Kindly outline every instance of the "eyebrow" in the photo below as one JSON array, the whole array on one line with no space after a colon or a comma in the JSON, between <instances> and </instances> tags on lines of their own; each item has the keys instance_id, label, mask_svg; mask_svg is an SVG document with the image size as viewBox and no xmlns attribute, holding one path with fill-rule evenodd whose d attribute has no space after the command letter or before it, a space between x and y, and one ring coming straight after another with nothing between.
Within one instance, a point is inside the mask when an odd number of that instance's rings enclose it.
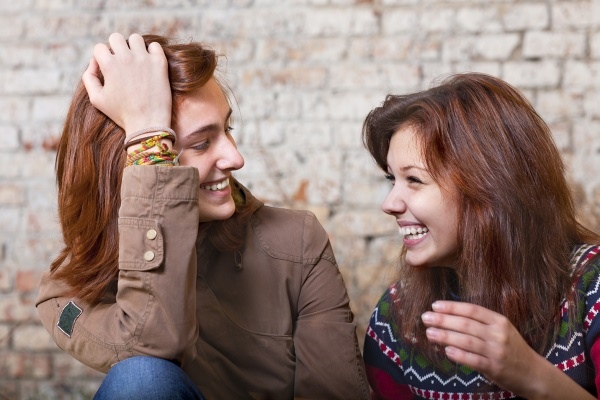
<instances>
[{"instance_id":1,"label":"eyebrow","mask_svg":"<svg viewBox=\"0 0 600 400\"><path fill-rule=\"evenodd\" d=\"M210 123L212 124L205 125L198 128L186 134L181 137L181 140L185 141L189 140L195 136L198 136L206 133L209 132L217 130L220 128L220 125L216 123ZM226 116L225 121L229 120L232 114L232 110L230 107L229 110Z\"/></svg>"},{"instance_id":2,"label":"eyebrow","mask_svg":"<svg viewBox=\"0 0 600 400\"><path fill-rule=\"evenodd\" d=\"M406 166L399 168L400 171L405 172L411 169L416 169L429 173L427 169L414 165L410 165ZM387 171L389 172L393 171L393 170L388 163L387 167Z\"/></svg>"}]
</instances>

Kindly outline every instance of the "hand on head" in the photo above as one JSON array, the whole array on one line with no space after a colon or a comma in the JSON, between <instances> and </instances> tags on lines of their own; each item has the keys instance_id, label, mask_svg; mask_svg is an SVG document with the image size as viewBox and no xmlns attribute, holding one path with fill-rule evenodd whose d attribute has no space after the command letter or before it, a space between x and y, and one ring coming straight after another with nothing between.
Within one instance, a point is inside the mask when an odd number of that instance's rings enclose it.
<instances>
[{"instance_id":1,"label":"hand on head","mask_svg":"<svg viewBox=\"0 0 600 400\"><path fill-rule=\"evenodd\" d=\"M125 130L127 136L134 132L154 126L165 127L170 127L172 108L171 92L168 75L168 64L162 48L157 42L150 43L147 48L143 37L138 34L132 34L127 42L120 33L113 33L109 38L110 49L106 44L100 43L94 47L93 56L88 67L83 75L82 79L92 104ZM99 80L102 75L105 81Z\"/></svg>"}]
</instances>

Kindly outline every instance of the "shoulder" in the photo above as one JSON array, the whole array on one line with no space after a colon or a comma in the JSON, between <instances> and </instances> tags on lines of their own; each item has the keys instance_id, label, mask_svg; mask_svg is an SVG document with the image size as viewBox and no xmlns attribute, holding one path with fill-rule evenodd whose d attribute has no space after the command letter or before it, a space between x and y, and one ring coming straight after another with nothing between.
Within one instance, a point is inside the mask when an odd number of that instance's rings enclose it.
<instances>
[{"instance_id":1,"label":"shoulder","mask_svg":"<svg viewBox=\"0 0 600 400\"><path fill-rule=\"evenodd\" d=\"M600 297L600 290L595 290L593 286L598 286L600 275L600 246L583 245L579 247L573 256L571 266L577 273L577 280L575 283L578 291L585 293L587 297L591 295L596 297Z\"/></svg>"},{"instance_id":2,"label":"shoulder","mask_svg":"<svg viewBox=\"0 0 600 400\"><path fill-rule=\"evenodd\" d=\"M304 210L294 210L267 206L263 206L255 212L250 221L250 228L260 243L262 248L272 256L280 258L288 258L292 261L310 262L310 260L330 256L326 250L330 248L328 234L312 212Z\"/></svg>"},{"instance_id":3,"label":"shoulder","mask_svg":"<svg viewBox=\"0 0 600 400\"><path fill-rule=\"evenodd\" d=\"M376 305L372 314L369 327L373 334L377 333L381 336L386 337L386 336L390 339L394 339L396 335L395 325L393 315L394 304L397 300L398 283L394 283L382 295Z\"/></svg>"}]
</instances>

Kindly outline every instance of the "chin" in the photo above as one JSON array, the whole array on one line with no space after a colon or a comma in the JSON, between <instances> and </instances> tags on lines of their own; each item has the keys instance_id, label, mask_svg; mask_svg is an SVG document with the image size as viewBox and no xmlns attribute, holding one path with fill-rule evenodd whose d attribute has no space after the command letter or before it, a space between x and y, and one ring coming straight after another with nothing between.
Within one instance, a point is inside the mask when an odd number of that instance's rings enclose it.
<instances>
[{"instance_id":1,"label":"chin","mask_svg":"<svg viewBox=\"0 0 600 400\"><path fill-rule=\"evenodd\" d=\"M235 206L232 201L230 207L229 205L225 206L225 205L220 207L208 210L203 210L201 209L199 217L199 222L205 222L225 220L229 218L234 214L235 210Z\"/></svg>"}]
</instances>

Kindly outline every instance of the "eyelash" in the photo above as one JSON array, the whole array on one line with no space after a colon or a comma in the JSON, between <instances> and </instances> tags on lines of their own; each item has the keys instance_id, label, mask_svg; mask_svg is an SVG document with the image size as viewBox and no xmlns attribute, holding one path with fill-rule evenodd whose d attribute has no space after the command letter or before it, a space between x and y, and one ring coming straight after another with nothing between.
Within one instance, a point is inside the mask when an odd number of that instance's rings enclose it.
<instances>
[{"instance_id":1,"label":"eyelash","mask_svg":"<svg viewBox=\"0 0 600 400\"><path fill-rule=\"evenodd\" d=\"M205 140L205 141L197 145L189 147L192 149L198 151L202 151L206 150L209 146L210 142L209 140ZM233 126L227 126L225 129L226 135L230 135L234 128Z\"/></svg>"},{"instance_id":2,"label":"eyelash","mask_svg":"<svg viewBox=\"0 0 600 400\"><path fill-rule=\"evenodd\" d=\"M409 183L422 184L424 183L418 178L413 176L409 176L406 179ZM386 180L390 181L393 184L391 185L395 184L395 182L396 178L391 174L385 174L384 176Z\"/></svg>"},{"instance_id":3,"label":"eyelash","mask_svg":"<svg viewBox=\"0 0 600 400\"><path fill-rule=\"evenodd\" d=\"M210 143L207 139L206 141L194 146L191 146L190 148L197 151L202 151L207 149Z\"/></svg>"}]
</instances>

